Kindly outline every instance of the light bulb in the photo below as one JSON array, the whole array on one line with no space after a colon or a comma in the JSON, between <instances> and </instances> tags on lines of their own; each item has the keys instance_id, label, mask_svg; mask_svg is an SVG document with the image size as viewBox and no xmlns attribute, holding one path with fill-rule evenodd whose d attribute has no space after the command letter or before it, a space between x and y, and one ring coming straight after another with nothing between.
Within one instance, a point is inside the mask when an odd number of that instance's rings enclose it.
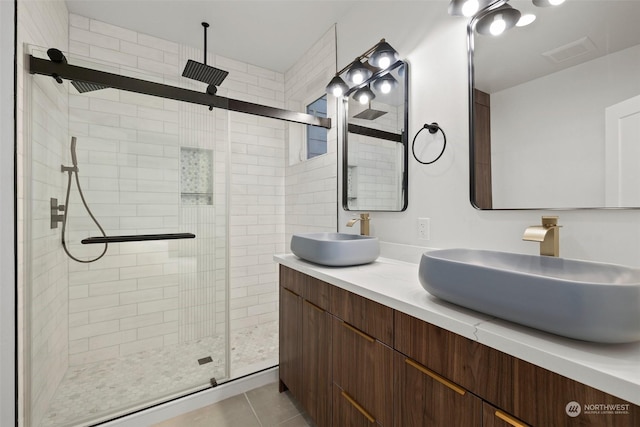
<instances>
[{"instance_id":1,"label":"light bulb","mask_svg":"<svg viewBox=\"0 0 640 427\"><path fill-rule=\"evenodd\" d=\"M523 27L528 25L535 21L536 17L534 14L523 14L516 24L517 27Z\"/></svg>"},{"instance_id":2,"label":"light bulb","mask_svg":"<svg viewBox=\"0 0 640 427\"><path fill-rule=\"evenodd\" d=\"M332 91L333 96L335 97L339 97L343 95L343 91L341 87L334 87Z\"/></svg>"},{"instance_id":3,"label":"light bulb","mask_svg":"<svg viewBox=\"0 0 640 427\"><path fill-rule=\"evenodd\" d=\"M351 78L352 82L353 83L357 85L362 83L364 81L364 77L362 73L361 72L357 72L353 74Z\"/></svg>"},{"instance_id":4,"label":"light bulb","mask_svg":"<svg viewBox=\"0 0 640 427\"><path fill-rule=\"evenodd\" d=\"M462 12L463 16L468 17L472 16L478 11L479 7L479 1L477 0L467 0L463 5L461 11L462 9Z\"/></svg>"},{"instance_id":5,"label":"light bulb","mask_svg":"<svg viewBox=\"0 0 640 427\"><path fill-rule=\"evenodd\" d=\"M506 27L506 23L503 18L501 12L494 17L489 30L492 35L496 36L501 34L505 31Z\"/></svg>"},{"instance_id":6,"label":"light bulb","mask_svg":"<svg viewBox=\"0 0 640 427\"><path fill-rule=\"evenodd\" d=\"M359 100L360 104L364 105L368 103L369 99L368 95L366 94L361 94L358 100Z\"/></svg>"},{"instance_id":7,"label":"light bulb","mask_svg":"<svg viewBox=\"0 0 640 427\"><path fill-rule=\"evenodd\" d=\"M383 94L387 94L391 92L392 87L390 83L391 82L385 81L380 85L380 90Z\"/></svg>"},{"instance_id":8,"label":"light bulb","mask_svg":"<svg viewBox=\"0 0 640 427\"><path fill-rule=\"evenodd\" d=\"M380 68L385 69L389 67L390 64L391 66L391 60L388 56L384 56L379 59L379 63L378 64Z\"/></svg>"},{"instance_id":9,"label":"light bulb","mask_svg":"<svg viewBox=\"0 0 640 427\"><path fill-rule=\"evenodd\" d=\"M549 0L549 3L554 6L560 5L560 4L564 3L565 0Z\"/></svg>"}]
</instances>

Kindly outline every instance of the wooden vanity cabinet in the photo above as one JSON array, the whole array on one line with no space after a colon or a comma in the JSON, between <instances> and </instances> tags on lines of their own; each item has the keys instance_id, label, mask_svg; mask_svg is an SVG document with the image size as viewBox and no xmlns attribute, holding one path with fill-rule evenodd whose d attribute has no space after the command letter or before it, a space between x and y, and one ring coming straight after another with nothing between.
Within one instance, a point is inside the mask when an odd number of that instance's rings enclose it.
<instances>
[{"instance_id":1,"label":"wooden vanity cabinet","mask_svg":"<svg viewBox=\"0 0 640 427\"><path fill-rule=\"evenodd\" d=\"M640 427L640 407L418 319L281 265L280 270L280 375L281 391L288 388L319 427L375 426L411 427L415 426L478 427ZM620 405L628 413L608 414L581 414L575 418L567 415L566 406L573 401L586 405Z\"/></svg>"},{"instance_id":2,"label":"wooden vanity cabinet","mask_svg":"<svg viewBox=\"0 0 640 427\"><path fill-rule=\"evenodd\" d=\"M280 391L289 389L292 395L298 399L306 412L316 423L318 427L331 426L331 317L325 309L329 302L329 285L323 282L293 270L281 266L280 273Z\"/></svg>"}]
</instances>

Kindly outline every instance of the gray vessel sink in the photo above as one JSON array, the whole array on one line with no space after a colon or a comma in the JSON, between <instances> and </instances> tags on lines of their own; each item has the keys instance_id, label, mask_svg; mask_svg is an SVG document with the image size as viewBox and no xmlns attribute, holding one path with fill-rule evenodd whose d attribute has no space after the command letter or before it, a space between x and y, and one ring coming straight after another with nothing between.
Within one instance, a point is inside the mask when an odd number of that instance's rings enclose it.
<instances>
[{"instance_id":1,"label":"gray vessel sink","mask_svg":"<svg viewBox=\"0 0 640 427\"><path fill-rule=\"evenodd\" d=\"M365 264L375 261L379 255L379 242L377 237L365 236L344 233L326 232L319 232L317 233L301 233L293 235L291 241L291 251L298 257L311 262L327 266L351 266Z\"/></svg>"},{"instance_id":2,"label":"gray vessel sink","mask_svg":"<svg viewBox=\"0 0 640 427\"><path fill-rule=\"evenodd\" d=\"M587 341L605 343L622 343L640 340L640 269L618 265L541 256L468 249L447 249L427 252L422 255L419 270L419 279L423 287L433 295L447 301L507 320L563 336Z\"/></svg>"}]
</instances>

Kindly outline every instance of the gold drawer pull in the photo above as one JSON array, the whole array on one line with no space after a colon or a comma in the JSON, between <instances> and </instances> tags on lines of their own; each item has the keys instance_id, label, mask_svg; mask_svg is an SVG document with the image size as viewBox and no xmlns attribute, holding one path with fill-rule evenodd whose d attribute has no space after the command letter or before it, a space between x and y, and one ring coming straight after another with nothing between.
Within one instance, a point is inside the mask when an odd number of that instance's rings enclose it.
<instances>
[{"instance_id":1,"label":"gold drawer pull","mask_svg":"<svg viewBox=\"0 0 640 427\"><path fill-rule=\"evenodd\" d=\"M345 322L342 322L344 326L368 341L372 343L375 342L375 338L372 337L363 332L356 328Z\"/></svg>"},{"instance_id":2,"label":"gold drawer pull","mask_svg":"<svg viewBox=\"0 0 640 427\"><path fill-rule=\"evenodd\" d=\"M438 382L454 391L463 396L465 395L466 391L454 383L448 380L436 373L430 370L418 363L411 359L407 358L405 360L406 363L432 378Z\"/></svg>"},{"instance_id":3,"label":"gold drawer pull","mask_svg":"<svg viewBox=\"0 0 640 427\"><path fill-rule=\"evenodd\" d=\"M529 427L528 425L523 423L511 416L507 414L500 410L496 410L495 412L495 416L500 419L504 421L510 425L516 427Z\"/></svg>"},{"instance_id":4,"label":"gold drawer pull","mask_svg":"<svg viewBox=\"0 0 640 427\"><path fill-rule=\"evenodd\" d=\"M299 295L293 291L285 287L282 287L283 290L286 291L291 294L297 296L295 297L299 297Z\"/></svg>"},{"instance_id":5,"label":"gold drawer pull","mask_svg":"<svg viewBox=\"0 0 640 427\"><path fill-rule=\"evenodd\" d=\"M344 398L353 406L364 416L372 423L375 423L375 418L370 414L359 404L350 396L344 391L340 392Z\"/></svg>"},{"instance_id":6,"label":"gold drawer pull","mask_svg":"<svg viewBox=\"0 0 640 427\"><path fill-rule=\"evenodd\" d=\"M306 303L315 309L321 312L324 312L324 310L318 306L311 302L305 299L304 302Z\"/></svg>"}]
</instances>

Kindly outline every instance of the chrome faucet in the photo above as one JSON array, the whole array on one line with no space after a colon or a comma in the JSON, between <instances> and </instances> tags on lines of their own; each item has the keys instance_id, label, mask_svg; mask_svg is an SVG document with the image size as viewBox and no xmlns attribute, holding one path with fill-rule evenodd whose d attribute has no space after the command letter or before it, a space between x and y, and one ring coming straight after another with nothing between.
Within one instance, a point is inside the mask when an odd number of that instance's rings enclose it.
<instances>
[{"instance_id":1,"label":"chrome faucet","mask_svg":"<svg viewBox=\"0 0 640 427\"><path fill-rule=\"evenodd\" d=\"M540 242L540 255L559 257L559 233L558 216L542 216L542 225L531 226L526 228L522 239L526 241L531 241Z\"/></svg>"},{"instance_id":2,"label":"chrome faucet","mask_svg":"<svg viewBox=\"0 0 640 427\"><path fill-rule=\"evenodd\" d=\"M360 221L360 234L364 236L369 236L370 230L370 218L369 213L361 213L359 218L352 218L346 225L351 228L356 222Z\"/></svg>"}]
</instances>

